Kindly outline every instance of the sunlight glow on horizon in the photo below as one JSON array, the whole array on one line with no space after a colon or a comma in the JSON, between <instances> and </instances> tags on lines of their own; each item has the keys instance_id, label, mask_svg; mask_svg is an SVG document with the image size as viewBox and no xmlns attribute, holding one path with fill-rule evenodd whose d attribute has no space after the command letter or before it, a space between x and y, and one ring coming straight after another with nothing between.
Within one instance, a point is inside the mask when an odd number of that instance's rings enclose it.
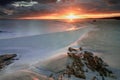
<instances>
[{"instance_id":1,"label":"sunlight glow on horizon","mask_svg":"<svg viewBox=\"0 0 120 80\"><path fill-rule=\"evenodd\" d=\"M74 25L73 27L67 29L67 31L71 31L79 29L78 28L77 29Z\"/></svg>"},{"instance_id":2,"label":"sunlight glow on horizon","mask_svg":"<svg viewBox=\"0 0 120 80\"><path fill-rule=\"evenodd\" d=\"M83 17L79 15L80 16L73 14L75 13L71 13L65 16L67 20L68 19L71 21L75 19L82 19Z\"/></svg>"},{"instance_id":3,"label":"sunlight glow on horizon","mask_svg":"<svg viewBox=\"0 0 120 80\"><path fill-rule=\"evenodd\" d=\"M103 18L112 17L116 17L120 16L120 13L105 13L101 14L103 13L99 14L101 13L97 14L98 13L94 14L96 13L92 14L79 14L67 12L69 13L65 14L67 13L63 14L56 14L52 15L54 14L44 15L39 15L28 17L22 17L17 19L64 19L68 20L66 19L73 21L71 20L77 19L81 19L94 18Z\"/></svg>"}]
</instances>

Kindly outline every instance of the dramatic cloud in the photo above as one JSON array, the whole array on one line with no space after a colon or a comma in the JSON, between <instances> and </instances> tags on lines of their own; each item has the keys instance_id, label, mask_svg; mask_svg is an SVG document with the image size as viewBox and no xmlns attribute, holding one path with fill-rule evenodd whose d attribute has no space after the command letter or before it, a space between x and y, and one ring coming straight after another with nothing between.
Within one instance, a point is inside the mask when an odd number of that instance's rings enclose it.
<instances>
[{"instance_id":1,"label":"dramatic cloud","mask_svg":"<svg viewBox=\"0 0 120 80\"><path fill-rule=\"evenodd\" d=\"M120 5L120 0L103 0L106 2L111 5Z\"/></svg>"},{"instance_id":2,"label":"dramatic cloud","mask_svg":"<svg viewBox=\"0 0 120 80\"><path fill-rule=\"evenodd\" d=\"M3 6L7 5L8 4L12 3L16 1L28 1L26 0L0 0L0 5Z\"/></svg>"},{"instance_id":3,"label":"dramatic cloud","mask_svg":"<svg viewBox=\"0 0 120 80\"><path fill-rule=\"evenodd\" d=\"M0 0L0 5L2 5L3 6L8 4L11 3L18 1L31 1L29 0ZM41 3L47 3L56 2L56 0L35 0L33 1L37 1Z\"/></svg>"},{"instance_id":4,"label":"dramatic cloud","mask_svg":"<svg viewBox=\"0 0 120 80\"><path fill-rule=\"evenodd\" d=\"M17 7L11 6L11 3L18 1L24 1L22 0L0 0L1 3L0 4L2 7L0 7L0 15L2 15L2 17L14 17L29 16L44 15L53 15L60 14L64 12L64 13L71 12L75 12L77 14L83 14L96 13L100 14L98 13L120 13L120 0L69 0L71 1L67 0L65 3L64 1L62 2L56 3L57 0L32 0L35 1L39 2L39 4L28 7ZM31 1L29 0L23 0L26 1ZM48 4L43 4L46 3Z\"/></svg>"},{"instance_id":5,"label":"dramatic cloud","mask_svg":"<svg viewBox=\"0 0 120 80\"><path fill-rule=\"evenodd\" d=\"M105 9L106 7L108 11L116 12L120 12L120 0L103 0L106 4L106 6Z\"/></svg>"}]
</instances>

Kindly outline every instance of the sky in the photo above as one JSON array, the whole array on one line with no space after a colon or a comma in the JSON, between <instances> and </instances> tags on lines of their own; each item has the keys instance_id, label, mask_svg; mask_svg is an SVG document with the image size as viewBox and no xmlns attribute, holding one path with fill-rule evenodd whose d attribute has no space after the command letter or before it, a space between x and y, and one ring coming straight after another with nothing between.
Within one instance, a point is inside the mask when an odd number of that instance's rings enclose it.
<instances>
[{"instance_id":1,"label":"sky","mask_svg":"<svg viewBox=\"0 0 120 80\"><path fill-rule=\"evenodd\" d=\"M67 18L67 15L72 15L70 14L78 16L80 18L84 18L84 17L88 18L95 17L99 17L120 16L120 0L61 0L61 3L60 0L56 1L58 0L34 0L36 1L40 4L36 5L34 5L30 7L19 7L11 6L11 4L17 1L24 1L22 0L0 0L0 18L16 18L23 19L21 18L31 19L29 18L37 19L35 18L41 19L45 19L43 18L47 19L47 18L51 19L62 18L60 19ZM30 1L28 0L23 0L26 1Z\"/></svg>"}]
</instances>

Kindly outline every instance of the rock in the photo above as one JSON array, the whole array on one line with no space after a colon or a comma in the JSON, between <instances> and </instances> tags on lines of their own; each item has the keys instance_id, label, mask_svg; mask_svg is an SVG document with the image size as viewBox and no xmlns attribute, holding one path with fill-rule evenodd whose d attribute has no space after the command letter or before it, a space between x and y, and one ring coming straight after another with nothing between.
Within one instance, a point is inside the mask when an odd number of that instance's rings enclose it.
<instances>
[{"instance_id":1,"label":"rock","mask_svg":"<svg viewBox=\"0 0 120 80\"><path fill-rule=\"evenodd\" d=\"M77 52L77 50L71 47L70 48L69 46L68 51L72 52L73 51Z\"/></svg>"},{"instance_id":2,"label":"rock","mask_svg":"<svg viewBox=\"0 0 120 80\"><path fill-rule=\"evenodd\" d=\"M88 72L88 69L86 69L85 72Z\"/></svg>"},{"instance_id":3,"label":"rock","mask_svg":"<svg viewBox=\"0 0 120 80\"><path fill-rule=\"evenodd\" d=\"M1 55L0 57L0 61L6 61L12 59L18 55L15 54L4 54L6 55Z\"/></svg>"},{"instance_id":4,"label":"rock","mask_svg":"<svg viewBox=\"0 0 120 80\"><path fill-rule=\"evenodd\" d=\"M14 54L3 54L5 55L0 55L0 69L4 68L5 66L11 64L13 59L18 55Z\"/></svg>"},{"instance_id":5,"label":"rock","mask_svg":"<svg viewBox=\"0 0 120 80\"><path fill-rule=\"evenodd\" d=\"M90 80L97 80L96 76L95 76Z\"/></svg>"},{"instance_id":6,"label":"rock","mask_svg":"<svg viewBox=\"0 0 120 80\"><path fill-rule=\"evenodd\" d=\"M84 73L80 73L82 74L75 74L75 76L79 78L86 79L86 77Z\"/></svg>"},{"instance_id":7,"label":"rock","mask_svg":"<svg viewBox=\"0 0 120 80\"><path fill-rule=\"evenodd\" d=\"M54 76L53 75L52 72L49 76L50 78Z\"/></svg>"},{"instance_id":8,"label":"rock","mask_svg":"<svg viewBox=\"0 0 120 80\"><path fill-rule=\"evenodd\" d=\"M86 77L85 73L88 72L88 68L89 69L94 72L95 72L95 71L99 73L99 74L102 78L102 80L106 79L103 77L109 77L113 74L111 70L110 72L110 70L106 68L106 64L105 63L100 57L96 56L91 52L87 51L85 51L82 53L78 53L78 51L76 49L69 47L68 51L69 49L69 52L67 54L69 58L73 60L74 61L70 64L66 66L66 75L67 73L68 77L72 77L70 76L73 75L78 78L86 79ZM97 77L95 76L91 79L93 80L97 80ZM85 69L86 71L83 70L85 65L86 65L87 68ZM81 51L83 50L80 46L79 50Z\"/></svg>"},{"instance_id":9,"label":"rock","mask_svg":"<svg viewBox=\"0 0 120 80\"><path fill-rule=\"evenodd\" d=\"M89 56L93 56L93 53L92 52L84 51L84 55Z\"/></svg>"},{"instance_id":10,"label":"rock","mask_svg":"<svg viewBox=\"0 0 120 80\"><path fill-rule=\"evenodd\" d=\"M110 74L110 78L111 77L115 79L117 79L117 78L114 74Z\"/></svg>"},{"instance_id":11,"label":"rock","mask_svg":"<svg viewBox=\"0 0 120 80\"><path fill-rule=\"evenodd\" d=\"M70 52L72 53L67 53L68 55L73 61L71 65L67 65L66 68L66 75L67 73L68 77L72 77L70 76L73 75L76 77L80 78L85 79L86 77L84 73L84 70L82 68L84 65L81 60L81 56L78 56L77 52L75 53ZM76 50L72 50L72 48L68 49L71 51L71 50L74 51L78 51Z\"/></svg>"},{"instance_id":12,"label":"rock","mask_svg":"<svg viewBox=\"0 0 120 80\"><path fill-rule=\"evenodd\" d=\"M83 50L81 46L79 49L81 52Z\"/></svg>"}]
</instances>

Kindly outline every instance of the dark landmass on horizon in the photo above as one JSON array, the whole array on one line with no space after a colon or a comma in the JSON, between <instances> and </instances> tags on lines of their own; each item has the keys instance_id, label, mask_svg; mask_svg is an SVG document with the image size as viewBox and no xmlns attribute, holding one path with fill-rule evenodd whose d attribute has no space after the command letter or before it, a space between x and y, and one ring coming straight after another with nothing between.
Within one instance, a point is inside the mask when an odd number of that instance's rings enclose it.
<instances>
[{"instance_id":1,"label":"dark landmass on horizon","mask_svg":"<svg viewBox=\"0 0 120 80\"><path fill-rule=\"evenodd\" d=\"M118 16L116 17L110 17L98 18L86 18L89 19L95 19L93 20L102 19L111 19L120 20L120 17Z\"/></svg>"},{"instance_id":2,"label":"dark landmass on horizon","mask_svg":"<svg viewBox=\"0 0 120 80\"><path fill-rule=\"evenodd\" d=\"M120 17L109 17L105 18L100 18L103 19L113 19L120 20Z\"/></svg>"}]
</instances>

